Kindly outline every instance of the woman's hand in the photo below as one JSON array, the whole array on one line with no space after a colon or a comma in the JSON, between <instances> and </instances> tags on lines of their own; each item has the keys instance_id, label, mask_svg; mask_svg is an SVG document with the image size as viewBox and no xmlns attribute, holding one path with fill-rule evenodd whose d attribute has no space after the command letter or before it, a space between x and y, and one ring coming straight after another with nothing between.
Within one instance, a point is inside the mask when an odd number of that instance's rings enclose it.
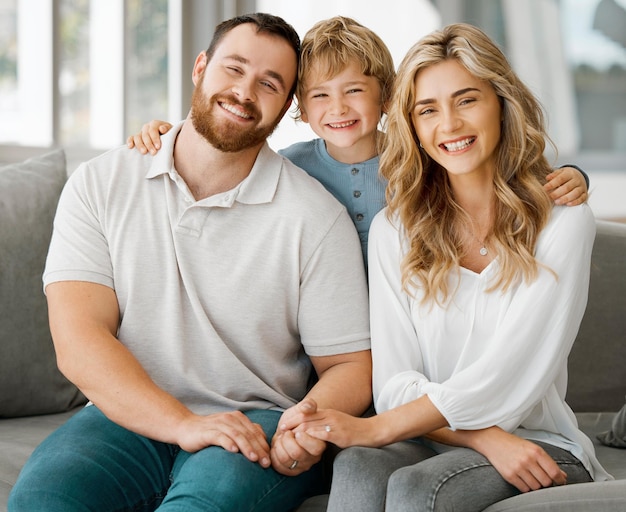
<instances>
[{"instance_id":1,"label":"woman's hand","mask_svg":"<svg viewBox=\"0 0 626 512\"><path fill-rule=\"evenodd\" d=\"M556 485L562 485L566 484L567 475L545 451L539 445L495 427L483 431L478 442L473 445L475 450L484 455L503 478L522 492L526 492Z\"/></svg>"},{"instance_id":2,"label":"woman's hand","mask_svg":"<svg viewBox=\"0 0 626 512\"><path fill-rule=\"evenodd\" d=\"M587 184L581 172L574 168L570 167L564 167L555 170L546 177L547 181L544 187L556 205L562 205L573 206L581 204L586 201L588 197Z\"/></svg>"},{"instance_id":3,"label":"woman's hand","mask_svg":"<svg viewBox=\"0 0 626 512\"><path fill-rule=\"evenodd\" d=\"M279 432L294 431L296 439L305 436L336 445L342 448L357 445L375 447L383 445L378 438L374 423L374 418L360 418L338 411L330 409L315 409L315 413L298 411L283 420L279 426Z\"/></svg>"},{"instance_id":4,"label":"woman's hand","mask_svg":"<svg viewBox=\"0 0 626 512\"><path fill-rule=\"evenodd\" d=\"M160 141L160 137L172 128L172 124L165 121L157 120L153 120L143 125L141 132L130 136L127 139L127 145L129 149L136 148L143 154L149 153L153 155L157 153L161 146Z\"/></svg>"}]
</instances>

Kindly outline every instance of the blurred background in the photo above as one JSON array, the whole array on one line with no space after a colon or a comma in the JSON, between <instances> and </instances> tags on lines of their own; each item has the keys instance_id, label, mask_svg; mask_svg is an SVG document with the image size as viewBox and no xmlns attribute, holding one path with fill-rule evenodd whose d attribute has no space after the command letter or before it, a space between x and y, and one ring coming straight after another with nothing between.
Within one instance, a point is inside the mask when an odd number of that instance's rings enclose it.
<instances>
[{"instance_id":1,"label":"blurred background","mask_svg":"<svg viewBox=\"0 0 626 512\"><path fill-rule=\"evenodd\" d=\"M70 167L111 147L122 144L128 135L139 130L144 122L156 118L175 122L186 117L192 89L191 72L195 56L208 46L215 25L225 18L253 11L264 11L282 16L303 35L316 21L339 14L352 17L377 32L389 46L397 66L409 47L425 34L448 23L463 21L479 26L495 39L520 75L541 100L546 110L550 135L558 147L558 155L548 155L555 164L574 163L586 170L591 179L591 205L597 217L626 222L626 0L178 0L0 0L0 162L17 161L57 146L66 149ZM296 141L315 137L306 124L295 122L288 114L269 141L276 150Z\"/></svg>"}]
</instances>

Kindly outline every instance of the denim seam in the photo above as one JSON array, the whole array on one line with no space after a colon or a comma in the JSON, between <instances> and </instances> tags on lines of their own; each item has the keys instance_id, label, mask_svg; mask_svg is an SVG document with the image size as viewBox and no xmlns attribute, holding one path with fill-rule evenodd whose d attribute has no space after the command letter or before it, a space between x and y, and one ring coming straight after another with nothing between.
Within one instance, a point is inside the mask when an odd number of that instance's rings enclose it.
<instances>
[{"instance_id":1,"label":"denim seam","mask_svg":"<svg viewBox=\"0 0 626 512\"><path fill-rule=\"evenodd\" d=\"M458 470L456 472L444 475L440 482L434 490L432 499L430 505L430 510L434 512L435 503L440 490L445 483L455 476L462 473L475 468L491 466L491 464L487 462L477 463ZM572 466L581 467L587 471L586 469L580 460L573 458L576 460L566 459L562 459L560 460L554 459L559 467L566 466Z\"/></svg>"},{"instance_id":2,"label":"denim seam","mask_svg":"<svg viewBox=\"0 0 626 512\"><path fill-rule=\"evenodd\" d=\"M258 509L257 508L265 499L268 496L272 493L284 483L289 477L283 476L281 474L281 479L264 494L263 496L259 497L259 498L250 510L251 510L251 512Z\"/></svg>"},{"instance_id":3,"label":"denim seam","mask_svg":"<svg viewBox=\"0 0 626 512\"><path fill-rule=\"evenodd\" d=\"M470 466L467 466L452 473L447 474L443 476L440 482L434 490L432 498L430 505L430 511L435 511L435 503L439 492L443 485L449 481L452 478L462 473L475 468L491 466L491 464L487 462L483 462L481 463L476 463Z\"/></svg>"}]
</instances>

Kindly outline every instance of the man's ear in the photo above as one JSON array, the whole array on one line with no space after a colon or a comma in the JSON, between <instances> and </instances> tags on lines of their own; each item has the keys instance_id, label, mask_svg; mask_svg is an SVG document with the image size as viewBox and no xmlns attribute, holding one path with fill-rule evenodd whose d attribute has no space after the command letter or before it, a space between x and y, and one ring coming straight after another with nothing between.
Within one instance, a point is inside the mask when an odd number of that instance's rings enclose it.
<instances>
[{"instance_id":1,"label":"man's ear","mask_svg":"<svg viewBox=\"0 0 626 512\"><path fill-rule=\"evenodd\" d=\"M206 52L202 51L197 57L195 61L192 73L192 80L195 86L196 84L197 86L199 77L203 74L207 66L208 61L207 60Z\"/></svg>"},{"instance_id":2,"label":"man's ear","mask_svg":"<svg viewBox=\"0 0 626 512\"><path fill-rule=\"evenodd\" d=\"M292 104L293 99L291 98L287 100L284 106L281 111L280 117L282 120L282 118L286 113Z\"/></svg>"}]
</instances>

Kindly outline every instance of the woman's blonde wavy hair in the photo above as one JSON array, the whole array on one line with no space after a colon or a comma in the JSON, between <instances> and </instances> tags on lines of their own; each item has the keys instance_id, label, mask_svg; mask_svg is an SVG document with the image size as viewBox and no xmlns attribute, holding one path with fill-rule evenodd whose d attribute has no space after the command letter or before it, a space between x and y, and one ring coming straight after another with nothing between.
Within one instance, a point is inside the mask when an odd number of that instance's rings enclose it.
<instances>
[{"instance_id":1,"label":"woman's blonde wavy hair","mask_svg":"<svg viewBox=\"0 0 626 512\"><path fill-rule=\"evenodd\" d=\"M395 68L392 56L388 48L379 36L371 30L349 17L337 16L316 23L306 34L302 41L302 50L297 82L296 97L300 103L304 97L311 81L311 73L323 73L315 76L316 80L328 80L340 73L350 64L358 62L364 75L376 78L381 88L381 106L386 106L389 100L395 76ZM301 112L298 106L294 117L300 120Z\"/></svg>"},{"instance_id":2,"label":"woman's blonde wavy hair","mask_svg":"<svg viewBox=\"0 0 626 512\"><path fill-rule=\"evenodd\" d=\"M490 83L499 98L502 109L501 139L496 149L495 196L494 226L488 237L489 248L499 258L500 272L490 288L504 290L523 279L530 281L537 277L538 265L534 257L538 235L547 222L553 205L542 185L551 169L543 153L547 140L542 107L530 91L514 73L502 52L482 31L468 24L452 24L425 37L410 49L399 67L387 119L386 145L380 159L380 172L390 182L387 191L388 215L399 219L407 241L406 252L402 262L402 280L405 291L410 294L412 286L419 285L424 289L423 301L445 302L450 294L448 278L451 272L457 271L463 254L461 233L471 227L471 219L454 199L446 171L422 151L410 117L415 105L415 81L420 70L449 59L456 59L474 76Z\"/></svg>"}]
</instances>

